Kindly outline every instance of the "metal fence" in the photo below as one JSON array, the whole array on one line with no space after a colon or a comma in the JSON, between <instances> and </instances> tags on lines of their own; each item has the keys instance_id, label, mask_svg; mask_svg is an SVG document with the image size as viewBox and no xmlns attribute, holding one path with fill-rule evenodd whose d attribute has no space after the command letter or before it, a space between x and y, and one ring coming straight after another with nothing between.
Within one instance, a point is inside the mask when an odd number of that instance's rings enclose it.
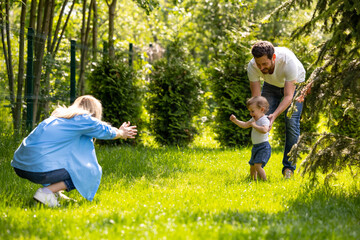
<instances>
[{"instance_id":1,"label":"metal fence","mask_svg":"<svg viewBox=\"0 0 360 240\"><path fill-rule=\"evenodd\" d=\"M33 70L34 64L34 44L36 43L35 34L36 34L32 28L28 28L27 36L25 45L27 58L26 63L26 74L24 88L24 103L23 107L26 108L26 115L22 115L27 121L22 123L28 127L34 124L32 119L34 107L34 74ZM108 44L104 42L104 47L100 50L91 48L87 46L83 46L75 40L70 40L70 49L68 46L60 50L63 51L70 51L70 59L66 60L70 69L70 75L68 81L69 91L67 96L61 96L62 101L65 102L73 103L76 98L76 78L77 62L76 57L77 51L87 47L88 52L96 51L98 53L103 57L108 55ZM6 91L7 85L6 81L3 81L4 87L5 89L1 89L0 94L0 108L11 108L9 94L7 90ZM115 49L115 52L121 52L128 55L128 63L131 67L134 61L134 57L136 54L133 43L129 43L129 47L127 51L123 49ZM11 31L15 33L20 33L21 29L12 28ZM5 68L2 72L5 80L6 71ZM63 64L63 62L54 61L59 64ZM45 38L45 35L40 37ZM60 99L56 98L55 101ZM149 46L152 48L152 45Z\"/></svg>"}]
</instances>

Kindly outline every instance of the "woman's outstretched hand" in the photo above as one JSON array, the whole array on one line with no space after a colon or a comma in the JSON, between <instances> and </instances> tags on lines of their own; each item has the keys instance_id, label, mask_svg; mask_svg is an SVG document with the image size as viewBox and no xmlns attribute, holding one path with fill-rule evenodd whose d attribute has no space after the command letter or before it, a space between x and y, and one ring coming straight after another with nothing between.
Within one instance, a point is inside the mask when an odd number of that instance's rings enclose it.
<instances>
[{"instance_id":1,"label":"woman's outstretched hand","mask_svg":"<svg viewBox=\"0 0 360 240\"><path fill-rule=\"evenodd\" d=\"M135 135L137 135L137 131L136 126L131 126L129 120L128 122L124 122L118 130L118 132L116 138L121 138L126 140L128 138L135 138Z\"/></svg>"}]
</instances>

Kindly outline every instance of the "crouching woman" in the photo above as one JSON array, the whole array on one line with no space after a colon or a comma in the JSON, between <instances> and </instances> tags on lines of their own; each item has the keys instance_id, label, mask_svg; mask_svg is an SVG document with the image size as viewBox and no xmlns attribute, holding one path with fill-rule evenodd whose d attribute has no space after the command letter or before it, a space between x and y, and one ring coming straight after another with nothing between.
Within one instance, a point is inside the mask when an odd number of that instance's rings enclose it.
<instances>
[{"instance_id":1,"label":"crouching woman","mask_svg":"<svg viewBox=\"0 0 360 240\"><path fill-rule=\"evenodd\" d=\"M41 184L45 187L37 189L34 199L48 206L52 207L59 206L59 198L64 195L60 192L64 190L69 191L76 189L85 198L91 201L94 197L100 184L102 169L98 162L96 157L93 139L96 138L101 139L134 138L137 133L136 126L131 126L129 122L124 122L120 128L113 127L106 123L101 121L102 115L102 106L99 100L89 95L78 97L70 107L59 107L55 109L51 116L43 121L23 140L21 144L15 152L11 164L19 177L27 179L35 183Z\"/></svg>"}]
</instances>

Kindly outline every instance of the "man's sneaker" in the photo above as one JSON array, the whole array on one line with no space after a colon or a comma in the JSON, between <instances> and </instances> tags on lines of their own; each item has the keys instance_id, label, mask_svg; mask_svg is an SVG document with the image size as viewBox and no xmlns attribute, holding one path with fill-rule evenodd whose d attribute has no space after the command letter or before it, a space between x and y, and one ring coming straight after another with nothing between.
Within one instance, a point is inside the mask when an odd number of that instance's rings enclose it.
<instances>
[{"instance_id":1,"label":"man's sneaker","mask_svg":"<svg viewBox=\"0 0 360 240\"><path fill-rule=\"evenodd\" d=\"M59 206L59 203L56 196L55 197L54 193L45 193L42 188L39 188L36 192L33 198L37 201L44 204L45 205L51 207L55 207Z\"/></svg>"},{"instance_id":2,"label":"man's sneaker","mask_svg":"<svg viewBox=\"0 0 360 240\"><path fill-rule=\"evenodd\" d=\"M284 170L284 177L285 179L289 179L292 178L293 174L293 171L287 168L287 169Z\"/></svg>"},{"instance_id":3,"label":"man's sneaker","mask_svg":"<svg viewBox=\"0 0 360 240\"><path fill-rule=\"evenodd\" d=\"M70 201L77 202L75 199L70 198L64 194L63 195L62 191L60 191L56 193L53 194L60 200Z\"/></svg>"}]
</instances>

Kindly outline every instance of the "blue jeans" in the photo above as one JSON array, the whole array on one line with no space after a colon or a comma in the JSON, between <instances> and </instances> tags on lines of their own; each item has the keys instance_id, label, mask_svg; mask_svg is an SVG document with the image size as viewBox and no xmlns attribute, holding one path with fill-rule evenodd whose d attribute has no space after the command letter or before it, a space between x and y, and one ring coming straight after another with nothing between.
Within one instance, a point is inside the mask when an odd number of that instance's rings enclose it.
<instances>
[{"instance_id":1,"label":"blue jeans","mask_svg":"<svg viewBox=\"0 0 360 240\"><path fill-rule=\"evenodd\" d=\"M300 120L301 114L303 107L303 103L296 102L297 111L295 111L289 119L287 116L288 109L285 110L285 146L283 160L283 166L282 173L287 168L293 171L296 169L296 165L292 165L292 164L289 160L288 154L294 144L296 144L300 135ZM264 82L261 95L267 99L269 103L269 110L266 115L272 114L276 109L278 107L284 96L284 88L280 88Z\"/></svg>"},{"instance_id":2,"label":"blue jeans","mask_svg":"<svg viewBox=\"0 0 360 240\"><path fill-rule=\"evenodd\" d=\"M68 172L64 169L60 169L52 171L46 172L32 172L26 171L16 168L14 168L14 169L16 173L19 177L24 178L32 182L39 184L43 184L44 186L60 182L64 182L67 188L67 192L72 190L76 188L75 187Z\"/></svg>"}]
</instances>

